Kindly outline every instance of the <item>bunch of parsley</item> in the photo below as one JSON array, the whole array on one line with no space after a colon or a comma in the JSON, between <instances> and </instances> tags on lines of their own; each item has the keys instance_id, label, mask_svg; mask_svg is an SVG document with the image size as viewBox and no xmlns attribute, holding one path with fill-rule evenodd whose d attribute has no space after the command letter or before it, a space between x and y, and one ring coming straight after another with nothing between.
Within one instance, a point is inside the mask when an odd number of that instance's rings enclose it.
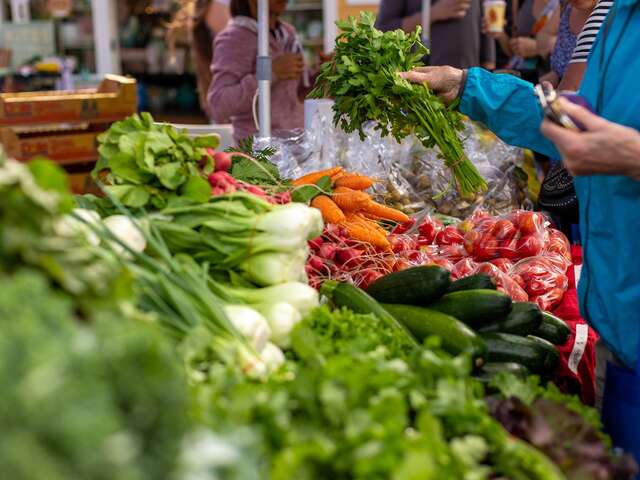
<instances>
[{"instance_id":1,"label":"bunch of parsley","mask_svg":"<svg viewBox=\"0 0 640 480\"><path fill-rule=\"evenodd\" d=\"M372 120L383 136L392 135L399 141L412 133L429 149L437 145L446 164L451 170L461 193L466 196L486 189L486 183L466 155L457 131L461 129L461 116L455 109L455 104L448 107L425 86L412 84L398 76L399 72L408 71L421 64L421 60L429 51L420 41L420 28L410 35L400 30L383 33L374 27L375 19L371 13L363 13L358 22L352 17L347 21L336 22L342 33L337 37L334 56L331 61L323 65L315 88L309 97L318 98L330 97L334 99L334 123L349 133L357 130L364 139L363 124Z\"/></svg>"}]
</instances>

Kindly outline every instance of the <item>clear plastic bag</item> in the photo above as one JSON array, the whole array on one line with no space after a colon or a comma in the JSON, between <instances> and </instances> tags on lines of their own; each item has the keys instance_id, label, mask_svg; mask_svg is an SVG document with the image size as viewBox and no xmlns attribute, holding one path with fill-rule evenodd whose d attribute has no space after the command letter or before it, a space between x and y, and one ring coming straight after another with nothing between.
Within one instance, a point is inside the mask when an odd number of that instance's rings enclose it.
<instances>
[{"instance_id":1,"label":"clear plastic bag","mask_svg":"<svg viewBox=\"0 0 640 480\"><path fill-rule=\"evenodd\" d=\"M539 307L544 310L551 310L560 303L568 287L568 278L566 274L566 264L558 263L558 260L563 258L555 254L532 257L522 260L513 266L509 273L510 276L521 279L522 286L529 296L530 300L538 304Z\"/></svg>"},{"instance_id":2,"label":"clear plastic bag","mask_svg":"<svg viewBox=\"0 0 640 480\"><path fill-rule=\"evenodd\" d=\"M452 176L435 149L426 150L418 140L410 136L400 144L391 137L382 138L372 126L365 126L366 137L362 141L357 133L346 134L333 125L333 115L319 111L312 119L310 128L305 131L283 132L270 139L256 141L256 147L260 148L269 145L277 148L278 152L273 159L284 178L296 178L308 173L336 166L378 179L379 183L373 188L378 200L387 205L414 214L425 209L461 218L468 216L481 205L493 214L501 214L517 208L532 206L527 197L527 177L521 168L523 150L506 145L486 130L469 121L465 121L465 129L461 133L467 155L488 182L489 190L473 200L461 199L452 181Z\"/></svg>"}]
</instances>

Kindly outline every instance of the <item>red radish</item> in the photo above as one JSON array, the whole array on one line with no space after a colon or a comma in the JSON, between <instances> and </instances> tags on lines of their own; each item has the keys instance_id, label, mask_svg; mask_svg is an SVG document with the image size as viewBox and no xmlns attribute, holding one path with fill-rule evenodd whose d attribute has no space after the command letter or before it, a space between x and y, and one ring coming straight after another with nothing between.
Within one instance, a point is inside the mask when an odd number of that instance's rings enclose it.
<instances>
[{"instance_id":1,"label":"red radish","mask_svg":"<svg viewBox=\"0 0 640 480\"><path fill-rule=\"evenodd\" d=\"M249 184L243 183L242 182L241 187L241 188L247 192L261 197L265 197L267 194L263 189L257 186Z\"/></svg>"},{"instance_id":2,"label":"red radish","mask_svg":"<svg viewBox=\"0 0 640 480\"><path fill-rule=\"evenodd\" d=\"M317 256L312 256L307 260L307 265L313 270L317 272L321 272L324 268L324 263L323 259Z\"/></svg>"},{"instance_id":3,"label":"red radish","mask_svg":"<svg viewBox=\"0 0 640 480\"><path fill-rule=\"evenodd\" d=\"M234 177L233 177L226 172L217 172L210 174L208 178L209 182L212 186L223 186L230 185L237 186L238 184Z\"/></svg>"},{"instance_id":4,"label":"red radish","mask_svg":"<svg viewBox=\"0 0 640 480\"><path fill-rule=\"evenodd\" d=\"M345 248L343 249L338 249L335 256L337 263L342 264L340 265L348 266L352 268L362 263L362 251L354 248Z\"/></svg>"},{"instance_id":5,"label":"red radish","mask_svg":"<svg viewBox=\"0 0 640 480\"><path fill-rule=\"evenodd\" d=\"M226 172L230 170L232 165L232 155L226 152L214 152L213 157L215 164L215 172L222 171Z\"/></svg>"},{"instance_id":6,"label":"red radish","mask_svg":"<svg viewBox=\"0 0 640 480\"><path fill-rule=\"evenodd\" d=\"M227 193L225 189L220 187L213 187L212 190L212 195L215 196L219 196L223 195Z\"/></svg>"},{"instance_id":7,"label":"red radish","mask_svg":"<svg viewBox=\"0 0 640 480\"><path fill-rule=\"evenodd\" d=\"M283 192L277 193L274 197L274 199L275 203L281 205L291 203L292 199L291 197L291 193L287 191L288 192Z\"/></svg>"},{"instance_id":8,"label":"red radish","mask_svg":"<svg viewBox=\"0 0 640 480\"><path fill-rule=\"evenodd\" d=\"M336 256L337 247L334 245L329 243L325 243L319 247L317 254L320 257L327 260L334 260Z\"/></svg>"},{"instance_id":9,"label":"red radish","mask_svg":"<svg viewBox=\"0 0 640 480\"><path fill-rule=\"evenodd\" d=\"M314 251L316 251L323 245L324 241L322 237L318 237L308 242L309 247Z\"/></svg>"}]
</instances>

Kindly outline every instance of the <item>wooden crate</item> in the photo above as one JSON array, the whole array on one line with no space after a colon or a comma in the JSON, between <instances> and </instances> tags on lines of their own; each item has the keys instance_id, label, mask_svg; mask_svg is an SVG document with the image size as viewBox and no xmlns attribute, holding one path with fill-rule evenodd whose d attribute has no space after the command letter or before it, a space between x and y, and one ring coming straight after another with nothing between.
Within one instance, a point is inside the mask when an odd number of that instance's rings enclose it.
<instances>
[{"instance_id":1,"label":"wooden crate","mask_svg":"<svg viewBox=\"0 0 640 480\"><path fill-rule=\"evenodd\" d=\"M114 75L107 75L97 89L89 89L66 92L57 91L47 92L29 92L0 94L0 127L15 126L28 126L48 124L73 123L107 123L116 121L135 113L137 105L136 80Z\"/></svg>"}]
</instances>

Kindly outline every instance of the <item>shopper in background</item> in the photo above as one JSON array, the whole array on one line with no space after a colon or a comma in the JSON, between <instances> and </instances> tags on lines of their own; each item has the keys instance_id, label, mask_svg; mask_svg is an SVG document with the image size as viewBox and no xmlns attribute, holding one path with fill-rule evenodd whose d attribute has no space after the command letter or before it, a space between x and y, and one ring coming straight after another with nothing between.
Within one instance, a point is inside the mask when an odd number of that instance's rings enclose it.
<instances>
[{"instance_id":1,"label":"shopper in background","mask_svg":"<svg viewBox=\"0 0 640 480\"><path fill-rule=\"evenodd\" d=\"M428 43L431 53L428 64L435 65L451 65L460 68L466 68L474 66L482 66L490 69L495 68L495 42L481 31L482 27L482 0L434 0L431 7L431 17L430 38ZM422 21L422 0L382 0L380 4L380 10L377 21L377 27L384 31L402 29L408 32L413 31Z\"/></svg>"},{"instance_id":2,"label":"shopper in background","mask_svg":"<svg viewBox=\"0 0 640 480\"><path fill-rule=\"evenodd\" d=\"M214 44L212 72L213 76L207 98L209 110L214 121L221 123L232 123L234 130L234 139L238 141L255 134L258 130L254 117L254 103L257 98L256 58L257 54L257 0L231 0L230 7L232 18L228 26L216 38ZM270 0L270 52L273 59L272 70L273 75L271 92L272 110L272 126L274 131L302 128L304 124L304 111L303 102L305 91L310 85L302 53L302 48L295 28L279 19L287 5L287 0Z\"/></svg>"},{"instance_id":3,"label":"shopper in background","mask_svg":"<svg viewBox=\"0 0 640 480\"><path fill-rule=\"evenodd\" d=\"M547 26L548 22L552 19L560 4L559 0L525 0L517 11L516 18L510 20L511 26L508 31L496 33L489 32L485 20L483 20L483 31L487 31L487 35L496 40L499 48L498 58L502 57L503 61L498 63L506 69L519 71L521 78L536 84L539 76L548 72L548 57L556 37L549 38L546 42L538 42L536 37L543 28L552 34L553 30L552 25Z\"/></svg>"},{"instance_id":4,"label":"shopper in background","mask_svg":"<svg viewBox=\"0 0 640 480\"><path fill-rule=\"evenodd\" d=\"M562 91L576 91L578 90L585 72L588 58L596 38L613 4L613 0L599 0L596 6L587 20L577 40L573 54L565 73L560 82L558 89Z\"/></svg>"},{"instance_id":5,"label":"shopper in background","mask_svg":"<svg viewBox=\"0 0 640 480\"><path fill-rule=\"evenodd\" d=\"M569 0L566 6L563 8L561 13L557 39L550 57L551 71L540 79L543 81L548 81L555 87L559 86L560 80L564 77L577 43L577 39L596 4L596 0Z\"/></svg>"},{"instance_id":6,"label":"shopper in background","mask_svg":"<svg viewBox=\"0 0 640 480\"><path fill-rule=\"evenodd\" d=\"M201 108L210 116L206 97L212 77L211 68L213 53L213 43L215 36L225 28L230 19L229 4L230 0L188 0L183 3L182 7L175 15L167 31L167 39L170 49L175 49L176 39L181 36L187 36L190 40L192 56L195 64L198 90Z\"/></svg>"}]
</instances>

